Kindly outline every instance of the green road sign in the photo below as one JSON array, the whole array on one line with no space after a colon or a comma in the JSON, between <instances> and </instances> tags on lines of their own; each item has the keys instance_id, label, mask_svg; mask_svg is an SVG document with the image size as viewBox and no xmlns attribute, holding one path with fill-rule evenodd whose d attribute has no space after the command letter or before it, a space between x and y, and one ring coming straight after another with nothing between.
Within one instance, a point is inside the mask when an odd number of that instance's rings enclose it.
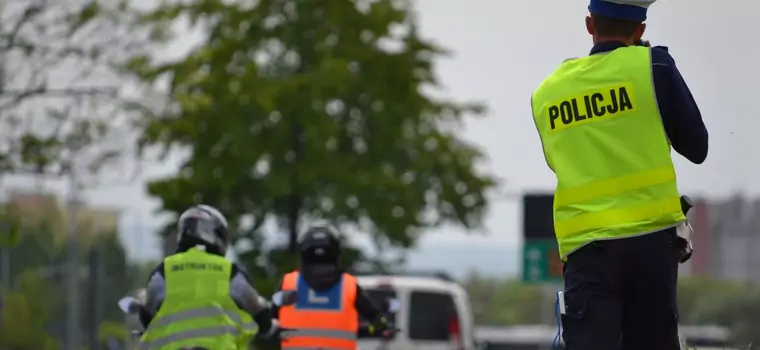
<instances>
[{"instance_id":1,"label":"green road sign","mask_svg":"<svg viewBox=\"0 0 760 350\"><path fill-rule=\"evenodd\" d=\"M523 266L522 277L524 282L558 282L562 280L562 263L559 257L557 244L555 240L549 240L537 239L535 240L526 240L523 247Z\"/></svg>"}]
</instances>

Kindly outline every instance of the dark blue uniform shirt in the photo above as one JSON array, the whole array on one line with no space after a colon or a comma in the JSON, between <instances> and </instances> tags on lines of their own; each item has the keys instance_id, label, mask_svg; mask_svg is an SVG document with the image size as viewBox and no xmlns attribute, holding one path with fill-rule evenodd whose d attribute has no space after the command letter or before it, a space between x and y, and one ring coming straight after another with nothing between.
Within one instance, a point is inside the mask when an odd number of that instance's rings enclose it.
<instances>
[{"instance_id":1,"label":"dark blue uniform shirt","mask_svg":"<svg viewBox=\"0 0 760 350\"><path fill-rule=\"evenodd\" d=\"M689 89L677 68L674 60L665 47L658 46L651 49L653 84L664 128L674 150L695 164L700 164L705 161L708 151L708 134L699 109ZM606 42L595 45L590 54L594 54L612 51L626 45L619 42Z\"/></svg>"}]
</instances>

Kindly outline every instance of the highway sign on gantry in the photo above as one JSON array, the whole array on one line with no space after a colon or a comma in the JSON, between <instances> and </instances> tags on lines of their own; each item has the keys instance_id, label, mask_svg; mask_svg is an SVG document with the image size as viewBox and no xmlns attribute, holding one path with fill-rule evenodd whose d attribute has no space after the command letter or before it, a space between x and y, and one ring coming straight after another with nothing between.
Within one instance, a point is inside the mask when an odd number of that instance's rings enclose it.
<instances>
[{"instance_id":1,"label":"highway sign on gantry","mask_svg":"<svg viewBox=\"0 0 760 350\"><path fill-rule=\"evenodd\" d=\"M524 282L555 282L562 279L562 263L559 257L557 244L553 227L553 194L538 194L534 193L523 195L523 235L524 239L523 252L523 270L522 276Z\"/></svg>"},{"instance_id":2,"label":"highway sign on gantry","mask_svg":"<svg viewBox=\"0 0 760 350\"><path fill-rule=\"evenodd\" d=\"M556 282L561 280L563 275L562 270L562 263L559 257L556 241L550 240L532 240L524 243L523 250L523 257L522 261L523 265L522 278L524 282Z\"/></svg>"}]
</instances>

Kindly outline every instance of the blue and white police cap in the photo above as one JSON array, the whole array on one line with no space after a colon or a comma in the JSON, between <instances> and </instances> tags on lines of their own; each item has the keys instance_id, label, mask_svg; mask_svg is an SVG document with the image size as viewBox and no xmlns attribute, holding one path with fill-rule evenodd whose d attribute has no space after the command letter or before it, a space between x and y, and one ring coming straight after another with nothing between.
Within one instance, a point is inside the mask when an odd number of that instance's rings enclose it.
<instances>
[{"instance_id":1,"label":"blue and white police cap","mask_svg":"<svg viewBox=\"0 0 760 350\"><path fill-rule=\"evenodd\" d=\"M654 3L657 0L590 0L589 11L593 14L597 14L612 18L640 22L644 22L647 17L647 11L650 5Z\"/></svg>"}]
</instances>

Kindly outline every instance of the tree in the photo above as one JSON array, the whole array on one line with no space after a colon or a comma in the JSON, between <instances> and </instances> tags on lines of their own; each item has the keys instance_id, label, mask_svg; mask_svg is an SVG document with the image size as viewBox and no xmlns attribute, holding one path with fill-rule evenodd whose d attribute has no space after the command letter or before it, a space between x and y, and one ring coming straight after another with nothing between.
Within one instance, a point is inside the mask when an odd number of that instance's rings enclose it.
<instances>
[{"instance_id":1,"label":"tree","mask_svg":"<svg viewBox=\"0 0 760 350\"><path fill-rule=\"evenodd\" d=\"M760 322L756 316L760 311L760 291L757 287L722 281L703 278L689 278L680 280L679 287L679 308L682 324L717 324L730 329L738 344L742 346L760 343L760 336L757 332L760 327Z\"/></svg>"},{"instance_id":2,"label":"tree","mask_svg":"<svg viewBox=\"0 0 760 350\"><path fill-rule=\"evenodd\" d=\"M757 331L760 327L760 321L756 316L760 309L760 290L755 288L732 299L727 300L718 308L714 303L709 318L712 322L728 327L730 329L738 344L743 346L747 345L760 343L760 335Z\"/></svg>"},{"instance_id":3,"label":"tree","mask_svg":"<svg viewBox=\"0 0 760 350\"><path fill-rule=\"evenodd\" d=\"M0 211L0 249L16 246L21 240L20 220L9 213L7 209L1 206Z\"/></svg>"},{"instance_id":4,"label":"tree","mask_svg":"<svg viewBox=\"0 0 760 350\"><path fill-rule=\"evenodd\" d=\"M54 350L59 348L59 343L48 333L47 328L58 301L54 289L49 288L45 280L32 272L21 276L19 284L21 288L16 292L8 294L3 298L3 307L0 311L0 348L5 349L32 350Z\"/></svg>"},{"instance_id":5,"label":"tree","mask_svg":"<svg viewBox=\"0 0 760 350\"><path fill-rule=\"evenodd\" d=\"M144 146L187 150L190 154L178 175L149 184L149 192L160 199L165 211L176 213L200 201L218 206L237 224L243 217L254 217L253 224L243 230L243 236L252 240L265 222L274 222L289 235L287 251L293 251L300 219L322 218L372 235L379 246L411 247L423 231L449 223L476 229L488 205L486 194L497 184L493 177L475 169L484 155L459 137L464 116L480 114L485 108L479 104L457 102L434 97L429 90L440 86L433 69L435 59L445 54L444 49L420 37L408 1L263 0L256 2L209 0L162 3L141 16L150 32L169 27L182 18L189 18L192 26L202 26L204 36L199 46L177 61L160 61L146 53L132 58L126 69L147 84L169 80L169 107L147 113L141 141Z\"/></svg>"},{"instance_id":6,"label":"tree","mask_svg":"<svg viewBox=\"0 0 760 350\"><path fill-rule=\"evenodd\" d=\"M114 232L101 235L92 242L89 251L90 272L88 278L83 282L82 291L89 291L89 297L85 300L88 307L84 317L83 324L90 325L90 331L97 331L100 322L106 321L121 322L124 318L124 314L116 306L119 299L133 290L135 277L127 270L127 264L126 253L119 239L119 235Z\"/></svg>"},{"instance_id":7,"label":"tree","mask_svg":"<svg viewBox=\"0 0 760 350\"><path fill-rule=\"evenodd\" d=\"M21 226L22 233L20 242L10 253L11 276L8 284L12 291L9 297L13 302L14 307L7 310L5 317L12 319L18 316L25 321L26 303L36 303L41 296L32 293L23 298L15 297L16 293L24 294L28 288L44 288L39 285L43 280L46 291L60 291L65 282L66 265L62 264L66 252L62 247L61 232L53 229L63 226L61 213L57 207L46 207L41 205L35 209L43 213L38 221L32 220L27 216L21 216L24 220ZM123 323L124 315L116 306L119 299L133 289L136 276L131 276L126 263L126 254L117 234L113 232L102 232L91 240L80 241L81 262L88 256L89 269L85 269L86 264L81 264L80 289L83 296L81 317L85 332L94 340L104 321ZM37 321L36 311L31 317L34 322L44 322L46 335L62 337L65 320L65 308L61 308L61 295L47 295L51 297L44 300L44 320ZM22 214L12 205L7 205L9 216L17 218ZM18 333L14 339L22 338L35 333Z\"/></svg>"},{"instance_id":8,"label":"tree","mask_svg":"<svg viewBox=\"0 0 760 350\"><path fill-rule=\"evenodd\" d=\"M134 39L125 29L127 17L120 15L126 8L126 2L119 0L74 0L70 1L26 0L22 1L0 1L0 136L4 140L0 144L0 175L12 173L59 174L76 167L80 170L96 171L119 155L124 148L123 137L114 137L110 127L119 123L118 82L111 66Z\"/></svg>"},{"instance_id":9,"label":"tree","mask_svg":"<svg viewBox=\"0 0 760 350\"><path fill-rule=\"evenodd\" d=\"M43 224L38 227L30 227L23 229L22 238L18 246L11 249L10 260L11 271L10 286L17 285L22 282L18 278L19 276L35 274L41 279L51 278L63 271L59 269L62 255L60 247L56 244L56 240L51 231L46 228L47 224Z\"/></svg>"},{"instance_id":10,"label":"tree","mask_svg":"<svg viewBox=\"0 0 760 350\"><path fill-rule=\"evenodd\" d=\"M728 300L735 299L746 292L746 287L739 284L722 281L706 278L697 277L695 278L680 278L678 288L678 297L679 319L681 323L686 324L714 323L715 321L711 319L715 305L721 305Z\"/></svg>"}]
</instances>

